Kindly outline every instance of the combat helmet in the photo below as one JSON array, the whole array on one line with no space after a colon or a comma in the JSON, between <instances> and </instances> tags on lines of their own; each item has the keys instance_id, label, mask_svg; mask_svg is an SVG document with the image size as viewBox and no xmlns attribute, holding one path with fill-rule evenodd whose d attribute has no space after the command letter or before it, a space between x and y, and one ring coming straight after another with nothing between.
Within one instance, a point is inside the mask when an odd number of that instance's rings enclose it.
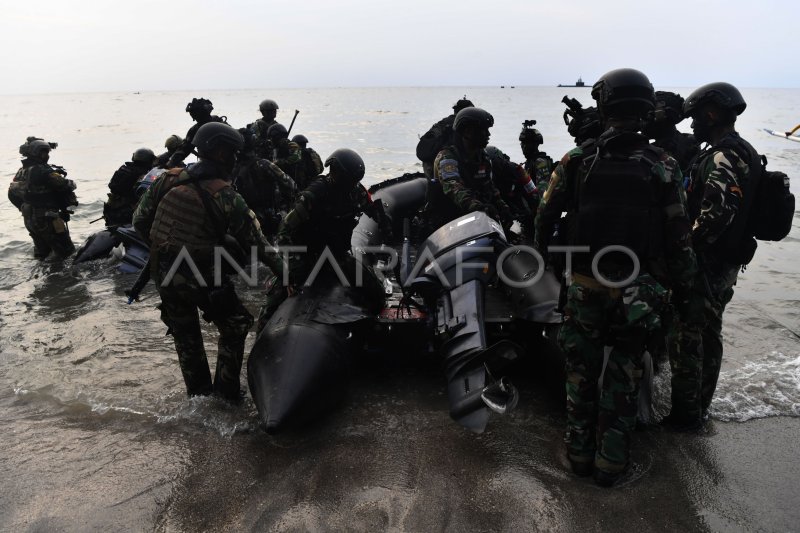
<instances>
[{"instance_id":1,"label":"combat helmet","mask_svg":"<svg viewBox=\"0 0 800 533\"><path fill-rule=\"evenodd\" d=\"M223 146L228 147L233 151L237 151L242 149L244 145L244 140L241 134L228 124L219 122L209 122L200 127L193 138L192 143L197 149L198 154L202 157L207 155L218 147Z\"/></svg>"},{"instance_id":2,"label":"combat helmet","mask_svg":"<svg viewBox=\"0 0 800 533\"><path fill-rule=\"evenodd\" d=\"M616 107L623 104L630 109L646 113L654 108L654 90L650 81L643 72L630 68L622 68L610 71L603 75L592 87L591 96L597 103L601 111L610 107Z\"/></svg>"},{"instance_id":3,"label":"combat helmet","mask_svg":"<svg viewBox=\"0 0 800 533\"><path fill-rule=\"evenodd\" d=\"M213 109L213 105L211 101L204 98L193 98L192 101L187 104L186 108L186 112L193 113L210 113Z\"/></svg>"},{"instance_id":4,"label":"combat helmet","mask_svg":"<svg viewBox=\"0 0 800 533\"><path fill-rule=\"evenodd\" d=\"M147 148L138 148L132 155L132 161L135 162L151 164L155 162L156 156L153 151Z\"/></svg>"},{"instance_id":5,"label":"combat helmet","mask_svg":"<svg viewBox=\"0 0 800 533\"><path fill-rule=\"evenodd\" d=\"M331 169L337 169L352 179L354 183L359 181L365 176L365 165L363 160L360 155L351 149L344 148L340 148L331 153L324 163L325 167L331 167Z\"/></svg>"},{"instance_id":6,"label":"combat helmet","mask_svg":"<svg viewBox=\"0 0 800 533\"><path fill-rule=\"evenodd\" d=\"M460 99L452 106L454 113L457 113L463 109L470 107L474 107L473 102L466 98L466 94L462 99Z\"/></svg>"},{"instance_id":7,"label":"combat helmet","mask_svg":"<svg viewBox=\"0 0 800 533\"><path fill-rule=\"evenodd\" d=\"M653 119L657 122L667 122L673 124L677 124L683 120L683 110L684 100L679 94L667 91L655 91L655 108L653 114Z\"/></svg>"},{"instance_id":8,"label":"combat helmet","mask_svg":"<svg viewBox=\"0 0 800 533\"><path fill-rule=\"evenodd\" d=\"M494 123L494 120L492 115L483 109L475 107L468 107L457 112L453 125L453 129L458 131L470 125L476 125L487 129L492 127Z\"/></svg>"},{"instance_id":9,"label":"combat helmet","mask_svg":"<svg viewBox=\"0 0 800 533\"><path fill-rule=\"evenodd\" d=\"M309 141L304 135L300 134L294 136L291 140L298 145L303 148L307 148L306 147Z\"/></svg>"},{"instance_id":10,"label":"combat helmet","mask_svg":"<svg viewBox=\"0 0 800 533\"><path fill-rule=\"evenodd\" d=\"M279 108L278 104L274 100L268 99L264 99L259 105L259 110L263 115L268 111L277 111Z\"/></svg>"},{"instance_id":11,"label":"combat helmet","mask_svg":"<svg viewBox=\"0 0 800 533\"><path fill-rule=\"evenodd\" d=\"M734 86L725 82L715 82L701 86L690 94L686 99L683 106L683 113L685 117L692 117L702 104L711 103L715 104L721 108L732 111L738 116L746 109L746 103L740 91Z\"/></svg>"},{"instance_id":12,"label":"combat helmet","mask_svg":"<svg viewBox=\"0 0 800 533\"><path fill-rule=\"evenodd\" d=\"M266 133L266 137L271 140L278 140L288 138L288 130L281 123L276 123L269 127Z\"/></svg>"},{"instance_id":13,"label":"combat helmet","mask_svg":"<svg viewBox=\"0 0 800 533\"><path fill-rule=\"evenodd\" d=\"M521 143L539 145L543 144L543 137L539 130L532 127L536 124L536 120L525 120L522 124L522 129L519 136L519 140Z\"/></svg>"},{"instance_id":14,"label":"combat helmet","mask_svg":"<svg viewBox=\"0 0 800 533\"><path fill-rule=\"evenodd\" d=\"M164 145L166 149L170 152L177 150L183 142L183 138L174 134L167 138Z\"/></svg>"},{"instance_id":15,"label":"combat helmet","mask_svg":"<svg viewBox=\"0 0 800 533\"><path fill-rule=\"evenodd\" d=\"M49 153L53 147L51 144L40 139L36 139L26 143L26 144L20 147L20 152L22 153L25 147L25 152L23 155L34 158L43 159L45 155Z\"/></svg>"}]
</instances>

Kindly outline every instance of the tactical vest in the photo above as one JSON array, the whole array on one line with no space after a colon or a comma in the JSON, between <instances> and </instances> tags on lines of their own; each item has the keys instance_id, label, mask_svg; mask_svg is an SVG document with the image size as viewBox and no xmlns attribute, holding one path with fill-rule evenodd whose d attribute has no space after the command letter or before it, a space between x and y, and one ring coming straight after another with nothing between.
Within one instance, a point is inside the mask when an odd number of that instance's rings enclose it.
<instances>
[{"instance_id":1,"label":"tactical vest","mask_svg":"<svg viewBox=\"0 0 800 533\"><path fill-rule=\"evenodd\" d=\"M24 195L24 201L33 207L40 208L62 209L70 205L76 205L77 203L74 192L68 191L54 191L50 182L51 176L56 170L52 167L46 164L36 164L23 170L23 177L22 181L28 183Z\"/></svg>"},{"instance_id":2,"label":"tactical vest","mask_svg":"<svg viewBox=\"0 0 800 533\"><path fill-rule=\"evenodd\" d=\"M234 182L237 190L245 200L247 204L252 210L257 212L263 209L274 209L276 204L276 193L277 185L272 178L265 173L259 171L257 158L246 162L241 166L237 168Z\"/></svg>"},{"instance_id":3,"label":"tactical vest","mask_svg":"<svg viewBox=\"0 0 800 533\"><path fill-rule=\"evenodd\" d=\"M150 234L152 247L170 253L177 253L184 245L195 260L209 260L215 245L219 244L221 235L218 226L218 222L208 210L198 188L202 187L212 197L230 184L220 179L209 179L187 184L180 184L191 178L186 171L182 171L176 179L174 173L166 178L174 180L174 184L159 201Z\"/></svg>"},{"instance_id":4,"label":"tactical vest","mask_svg":"<svg viewBox=\"0 0 800 533\"><path fill-rule=\"evenodd\" d=\"M493 188L493 171L491 163L488 158L484 157L475 162L466 162L454 145L449 148L454 154L459 166L459 175L463 184L482 202L492 203L494 198L487 196L487 192ZM426 210L437 223L452 220L464 214L459 206L444 194L439 178L430 179L426 194Z\"/></svg>"},{"instance_id":5,"label":"tactical vest","mask_svg":"<svg viewBox=\"0 0 800 533\"><path fill-rule=\"evenodd\" d=\"M327 245L336 257L346 253L351 249L352 232L358 222L358 218L361 210L353 195L357 192L355 188L345 192L331 182L329 177L315 180L308 188L305 193L312 203L310 223L305 228L302 243L308 246L309 252L313 254L321 253Z\"/></svg>"},{"instance_id":6,"label":"tactical vest","mask_svg":"<svg viewBox=\"0 0 800 533\"><path fill-rule=\"evenodd\" d=\"M135 190L138 181L148 172L149 168L143 168L132 163L126 163L115 172L110 181L108 186L111 193L126 199L135 200Z\"/></svg>"},{"instance_id":7,"label":"tactical vest","mask_svg":"<svg viewBox=\"0 0 800 533\"><path fill-rule=\"evenodd\" d=\"M664 216L659 197L659 188L652 173L652 168L661 158L663 150L649 145L644 148L641 158L631 159L624 155L608 157L596 151L577 161L579 165L575 192L576 214L569 244L590 247L590 254L577 254L575 258L576 270L587 274L591 272L591 262L596 253L608 246L622 246L635 253L643 269L652 260L661 256L663 249ZM614 270L617 266L621 270L631 272L632 259L618 252L608 254L601 262L602 270Z\"/></svg>"}]
</instances>

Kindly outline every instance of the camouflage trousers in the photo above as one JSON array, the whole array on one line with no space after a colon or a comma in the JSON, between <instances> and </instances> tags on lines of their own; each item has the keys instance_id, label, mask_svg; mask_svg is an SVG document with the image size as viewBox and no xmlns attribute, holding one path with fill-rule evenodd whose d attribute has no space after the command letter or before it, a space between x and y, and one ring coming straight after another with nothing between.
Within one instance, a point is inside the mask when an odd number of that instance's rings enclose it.
<instances>
[{"instance_id":1,"label":"camouflage trousers","mask_svg":"<svg viewBox=\"0 0 800 533\"><path fill-rule=\"evenodd\" d=\"M43 259L52 252L61 257L67 257L75 251L75 246L71 240L68 227L65 221L57 215L57 209L34 208L28 204L24 204L22 209L25 226L33 240L35 257Z\"/></svg>"},{"instance_id":2,"label":"camouflage trousers","mask_svg":"<svg viewBox=\"0 0 800 533\"><path fill-rule=\"evenodd\" d=\"M169 268L168 263L161 261L155 279L162 302L160 307L162 320L171 330L188 396L215 394L235 402L239 400L241 369L246 336L253 323L253 317L242 304L231 285L214 288L199 286L193 276L187 276L179 270L167 286L162 286L162 281ZM217 360L215 376L212 384L208 362L203 342L198 313L198 309L203 312L203 319L214 323L219 332Z\"/></svg>"},{"instance_id":3,"label":"camouflage trousers","mask_svg":"<svg viewBox=\"0 0 800 533\"><path fill-rule=\"evenodd\" d=\"M685 304L680 307L669 345L670 366L672 371L671 386L672 413L676 418L684 420L699 420L703 412L709 408L715 391L721 367L723 353L722 334L722 318L725 307L733 297L733 285L724 283L720 286L708 286L703 278L699 277L695 284L695 289L689 295ZM699 287L707 287L707 290L698 290Z\"/></svg>"},{"instance_id":4,"label":"camouflage trousers","mask_svg":"<svg viewBox=\"0 0 800 533\"><path fill-rule=\"evenodd\" d=\"M619 289L607 288L590 277L574 274L572 283L568 289L564 323L560 331L558 341L566 359L566 374L568 453L574 463L594 463L595 468L612 473L621 472L628 464L630 449L630 435L636 424L638 388L643 370L643 356L648 335L660 326L659 311L666 298L666 290L648 275L641 275L632 285ZM604 360L607 352L608 360L604 370Z\"/></svg>"}]
</instances>

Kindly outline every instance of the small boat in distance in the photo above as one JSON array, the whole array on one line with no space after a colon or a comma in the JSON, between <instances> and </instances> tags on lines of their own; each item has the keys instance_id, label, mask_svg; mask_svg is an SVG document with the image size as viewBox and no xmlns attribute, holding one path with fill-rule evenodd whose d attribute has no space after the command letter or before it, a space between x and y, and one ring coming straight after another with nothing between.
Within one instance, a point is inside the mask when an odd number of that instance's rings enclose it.
<instances>
[{"instance_id":1,"label":"small boat in distance","mask_svg":"<svg viewBox=\"0 0 800 533\"><path fill-rule=\"evenodd\" d=\"M587 86L583 81L581 77L579 77L577 81L574 85L563 84L559 84L558 87L587 87Z\"/></svg>"}]
</instances>

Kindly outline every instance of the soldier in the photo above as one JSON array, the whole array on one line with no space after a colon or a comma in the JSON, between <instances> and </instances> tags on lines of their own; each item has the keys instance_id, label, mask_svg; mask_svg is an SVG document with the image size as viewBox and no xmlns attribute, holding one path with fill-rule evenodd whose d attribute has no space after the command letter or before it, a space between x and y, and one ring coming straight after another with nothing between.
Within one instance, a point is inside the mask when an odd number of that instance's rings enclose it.
<instances>
[{"instance_id":1,"label":"soldier","mask_svg":"<svg viewBox=\"0 0 800 533\"><path fill-rule=\"evenodd\" d=\"M469 107L459 111L454 122L455 135L453 144L446 147L437 155L434 165L435 182L429 183L426 210L427 220L433 230L452 220L472 211L483 211L502 224L507 230L513 222L510 211L492 180L492 168L485 151L490 135L489 129L493 124L493 116L481 108Z\"/></svg>"},{"instance_id":2,"label":"soldier","mask_svg":"<svg viewBox=\"0 0 800 533\"><path fill-rule=\"evenodd\" d=\"M532 127L537 122L534 120L527 120L523 122L523 126L519 136L520 146L525 159L524 168L530 178L540 194L545 191L550 178L550 175L554 167L554 162L546 153L539 150L540 145L543 144L543 136L538 130Z\"/></svg>"},{"instance_id":3,"label":"soldier","mask_svg":"<svg viewBox=\"0 0 800 533\"><path fill-rule=\"evenodd\" d=\"M160 168L165 168L170 158L183 143L183 138L174 134L167 138L164 145L167 151L157 156L156 166Z\"/></svg>"},{"instance_id":4,"label":"soldier","mask_svg":"<svg viewBox=\"0 0 800 533\"><path fill-rule=\"evenodd\" d=\"M276 117L279 106L274 100L266 99L259 104L259 110L262 116L251 124L247 126L255 136L256 156L263 158L269 158L271 157L269 144L267 134L268 129L273 125L277 124Z\"/></svg>"},{"instance_id":5,"label":"soldier","mask_svg":"<svg viewBox=\"0 0 800 533\"><path fill-rule=\"evenodd\" d=\"M300 148L304 172L305 186L307 185L317 177L323 173L324 169L323 163L318 153L312 148L308 146L308 139L303 135L296 135L292 138L292 142L296 143Z\"/></svg>"},{"instance_id":6,"label":"soldier","mask_svg":"<svg viewBox=\"0 0 800 533\"><path fill-rule=\"evenodd\" d=\"M186 169L173 168L160 177L144 194L134 215L134 226L139 234L151 244L150 268L161 298L161 318L172 333L188 396L214 394L235 403L241 399L239 379L246 335L254 319L240 301L229 279L214 271L214 250L230 235L243 250L255 246L260 260L277 272L283 271L253 213L239 194L235 192L228 181L235 162L235 154L243 145L242 135L226 124L211 122L200 127L192 139L200 161ZM198 309L203 312L203 319L214 322L220 333L215 378L212 384L198 317Z\"/></svg>"},{"instance_id":7,"label":"soldier","mask_svg":"<svg viewBox=\"0 0 800 533\"><path fill-rule=\"evenodd\" d=\"M596 139L604 130L597 108L593 106L584 109L576 99L571 99L566 96L561 100L569 107L564 112L563 117L564 121L568 128L568 133L574 138L576 146L580 146L584 143L591 139Z\"/></svg>"},{"instance_id":8,"label":"soldier","mask_svg":"<svg viewBox=\"0 0 800 533\"><path fill-rule=\"evenodd\" d=\"M20 147L20 152L25 158L9 189L9 197L22 212L25 225L34 243L34 257L44 259L52 252L55 257L64 258L72 254L76 248L71 240L67 223L70 217L69 207L79 205L74 192L75 182L66 178L67 172L61 167L48 164L50 150L57 147L57 143L49 143L34 137L29 137L27 142Z\"/></svg>"},{"instance_id":9,"label":"soldier","mask_svg":"<svg viewBox=\"0 0 800 533\"><path fill-rule=\"evenodd\" d=\"M123 164L113 175L108 185L109 189L108 200L104 205L103 216L107 226L118 226L132 223L132 216L138 202L138 195L136 194L137 184L146 173L156 165L156 156L152 150L145 148L140 148L133 153L131 161Z\"/></svg>"},{"instance_id":10,"label":"soldier","mask_svg":"<svg viewBox=\"0 0 800 533\"><path fill-rule=\"evenodd\" d=\"M681 169L688 173L692 162L700 150L699 144L693 135L680 132L675 126L683 120L683 109L684 99L678 94L665 91L655 91L656 102L654 111L648 118L643 133L654 140L653 144L663 149L677 161Z\"/></svg>"},{"instance_id":11,"label":"soldier","mask_svg":"<svg viewBox=\"0 0 800 533\"><path fill-rule=\"evenodd\" d=\"M539 198L538 192L533 182L522 166L511 161L509 157L495 146L487 146L485 152L491 164L493 181L503 200L510 207L510 217L519 222L524 236L531 242L533 235L533 215L538 206Z\"/></svg>"},{"instance_id":12,"label":"soldier","mask_svg":"<svg viewBox=\"0 0 800 533\"><path fill-rule=\"evenodd\" d=\"M201 126L210 122L216 122L227 123L226 118L210 114L213 109L213 105L211 101L203 98L194 98L191 102L187 104L186 111L196 123L188 131L183 141L180 145L170 157L166 164L168 168L178 167L191 152L193 147L192 141L194 136Z\"/></svg>"},{"instance_id":13,"label":"soldier","mask_svg":"<svg viewBox=\"0 0 800 533\"><path fill-rule=\"evenodd\" d=\"M672 372L672 410L663 422L667 427L680 431L693 431L702 427L715 390L723 355L722 332L722 316L727 303L731 300L741 265L749 262L757 243L750 237L732 240L732 231L748 190L748 177L751 167L760 163L754 150L735 130L736 117L745 110L746 104L738 89L727 83L718 82L704 85L690 94L683 106L684 115L693 119L691 125L697 141L708 143L709 147L701 153L691 172L688 193L690 218L693 222L692 241L697 253L699 269L691 290L677 296L681 303L678 309L681 322L677 348L670 353Z\"/></svg>"},{"instance_id":14,"label":"soldier","mask_svg":"<svg viewBox=\"0 0 800 533\"><path fill-rule=\"evenodd\" d=\"M289 296L294 294L296 285L312 283L307 277L325 250L329 250L345 274L352 274L357 266L351 252L351 237L361 212L377 221L383 235L391 235L392 229L391 224L379 200L373 201L368 192L360 183L365 173L365 166L362 158L353 150L342 148L334 151L325 161L325 166L330 168L329 174L318 178L305 190L301 192L293 210L288 213L281 224L277 239L278 246L306 246L308 252L291 256L289 271L289 286L284 286L276 275L267 285L267 301L260 314L258 329L260 331L280 304ZM372 281L372 276L367 276L367 282Z\"/></svg>"},{"instance_id":15,"label":"soldier","mask_svg":"<svg viewBox=\"0 0 800 533\"><path fill-rule=\"evenodd\" d=\"M302 166L302 157L300 147L294 142L289 140L288 136L288 132L283 125L276 123L271 126L267 131L267 139L271 148L271 153L269 159L277 165L287 174L294 179L297 177L297 182L301 187L305 180L304 170Z\"/></svg>"},{"instance_id":16,"label":"soldier","mask_svg":"<svg viewBox=\"0 0 800 533\"><path fill-rule=\"evenodd\" d=\"M275 164L266 159L260 158L255 155L255 140L253 135L248 129L244 128L239 130L245 140L244 148L240 154L233 172L233 185L245 200L248 206L257 216L263 232L268 239L272 239L277 231L281 218L281 211L292 205L297 189L294 181Z\"/></svg>"},{"instance_id":17,"label":"soldier","mask_svg":"<svg viewBox=\"0 0 800 533\"><path fill-rule=\"evenodd\" d=\"M637 132L654 103L653 88L645 74L633 69L610 70L593 86L592 93L607 129L594 143L588 143L567 153L556 168L540 204L534 246L542 253L563 210L573 216L568 241L569 245L588 246L590 253L578 253L572 256L572 282L568 290L564 322L557 341L565 354L568 428L567 454L573 470L577 475L594 475L597 484L610 487L629 465L630 435L636 423L638 386L647 337L659 324L659 311L668 294L659 279L666 279L675 287L687 287L697 267L690 243L690 228L681 187L680 172L675 161ZM610 346L607 365L603 371L605 346ZM620 251L603 250L606 246L618 246ZM597 384L602 371L604 375L600 391Z\"/></svg>"},{"instance_id":18,"label":"soldier","mask_svg":"<svg viewBox=\"0 0 800 533\"><path fill-rule=\"evenodd\" d=\"M474 106L474 104L464 96L453 105L453 113L434 124L420 139L416 148L416 154L423 164L423 170L426 176L430 179L434 179L433 162L440 151L445 147L453 144L453 137L454 133L453 126L456 114L463 109Z\"/></svg>"}]
</instances>

